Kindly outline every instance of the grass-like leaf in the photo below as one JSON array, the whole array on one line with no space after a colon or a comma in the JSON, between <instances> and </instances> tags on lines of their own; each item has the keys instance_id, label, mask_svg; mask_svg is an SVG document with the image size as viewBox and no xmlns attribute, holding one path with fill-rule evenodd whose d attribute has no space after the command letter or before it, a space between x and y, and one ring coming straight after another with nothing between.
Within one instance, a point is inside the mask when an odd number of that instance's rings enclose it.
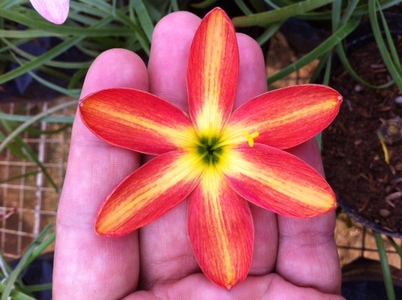
<instances>
[{"instance_id":1,"label":"grass-like leaf","mask_svg":"<svg viewBox=\"0 0 402 300\"><path fill-rule=\"evenodd\" d=\"M49 123L68 124L72 124L74 120L74 117L62 116L47 116L40 120L47 123ZM12 121L19 122L25 122L29 121L32 117L32 116L19 115L15 114L9 114L2 112L0 112L0 120Z\"/></svg>"},{"instance_id":2,"label":"grass-like leaf","mask_svg":"<svg viewBox=\"0 0 402 300\"><path fill-rule=\"evenodd\" d=\"M380 258L380 261L382 269L385 286L388 299L389 300L396 300L395 294L392 277L385 248L383 238L382 240L381 234L377 233L378 232L373 232L377 247Z\"/></svg>"},{"instance_id":3,"label":"grass-like leaf","mask_svg":"<svg viewBox=\"0 0 402 300\"><path fill-rule=\"evenodd\" d=\"M244 16L233 18L233 22L236 27L241 27L258 26L265 27L271 24L279 21L283 21L291 17L297 16L313 10L320 7L333 2L335 0L307 0L300 2L283 7L275 10Z\"/></svg>"},{"instance_id":4,"label":"grass-like leaf","mask_svg":"<svg viewBox=\"0 0 402 300\"><path fill-rule=\"evenodd\" d=\"M402 69L401 71L398 55L390 55L388 49L395 49L395 47L392 39L389 35L389 29L385 21L383 23L384 31L388 38L387 37L388 46L385 41L379 24L378 19L377 11L378 1L374 0L369 2L369 15L370 21L373 31L374 36L380 52L384 62L391 76L395 81L400 90L402 90ZM393 52L397 50L392 50Z\"/></svg>"},{"instance_id":5,"label":"grass-like leaf","mask_svg":"<svg viewBox=\"0 0 402 300\"><path fill-rule=\"evenodd\" d=\"M28 120L23 123L12 132L9 135L0 145L0 152L4 150L7 145L17 137L30 126L44 118L56 112L72 106L77 105L77 100L73 100L68 102L63 103L51 108L46 111L33 116Z\"/></svg>"},{"instance_id":6,"label":"grass-like leaf","mask_svg":"<svg viewBox=\"0 0 402 300\"><path fill-rule=\"evenodd\" d=\"M139 24L140 24L148 39L148 42L151 43L152 39L153 29L154 31L154 25L143 2L142 0L132 0L131 2L134 9L139 20Z\"/></svg>"},{"instance_id":7,"label":"grass-like leaf","mask_svg":"<svg viewBox=\"0 0 402 300\"><path fill-rule=\"evenodd\" d=\"M341 27L327 39L322 43L297 61L281 70L279 72L268 78L268 83L269 85L276 81L281 79L287 76L308 64L330 52L335 47L347 36L357 28L360 23L360 19L352 19Z\"/></svg>"},{"instance_id":8,"label":"grass-like leaf","mask_svg":"<svg viewBox=\"0 0 402 300\"><path fill-rule=\"evenodd\" d=\"M388 236L387 237L390 243L395 249L397 253L398 253L401 258L402 258L402 249L395 241L392 237Z\"/></svg>"},{"instance_id":9,"label":"grass-like leaf","mask_svg":"<svg viewBox=\"0 0 402 300\"><path fill-rule=\"evenodd\" d=\"M206 8L216 3L218 1L216 0L204 0L204 1L197 3L192 3L191 6L195 8L201 9Z\"/></svg>"},{"instance_id":10,"label":"grass-like leaf","mask_svg":"<svg viewBox=\"0 0 402 300\"><path fill-rule=\"evenodd\" d=\"M54 228L54 224L49 224L30 245L23 256L21 258L14 270L11 271L8 277L6 277L4 281L4 285L0 283L0 290L2 293L0 300L8 300L10 296L14 299L18 300L22 300L35 299L29 295L23 292L18 290L17 287L23 290L25 286L21 283L20 279L24 270L36 259L42 254L44 250L54 242L55 238ZM51 286L47 285L41 288L51 288ZM29 290L30 293L33 290Z\"/></svg>"},{"instance_id":11,"label":"grass-like leaf","mask_svg":"<svg viewBox=\"0 0 402 300\"><path fill-rule=\"evenodd\" d=\"M14 181L14 180L18 180L24 178L26 178L31 176L35 176L40 172L38 171L32 171L34 172L29 172L22 174L16 176L10 177L4 180L0 180L0 184L2 184Z\"/></svg>"}]
</instances>

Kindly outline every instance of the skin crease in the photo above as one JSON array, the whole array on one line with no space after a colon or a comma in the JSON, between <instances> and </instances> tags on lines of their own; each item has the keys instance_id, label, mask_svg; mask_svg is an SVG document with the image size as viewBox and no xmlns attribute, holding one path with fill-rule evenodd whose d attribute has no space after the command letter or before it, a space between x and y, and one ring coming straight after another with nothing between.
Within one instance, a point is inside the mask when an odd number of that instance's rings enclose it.
<instances>
[{"instance_id":1,"label":"skin crease","mask_svg":"<svg viewBox=\"0 0 402 300\"><path fill-rule=\"evenodd\" d=\"M96 137L83 125L78 114L73 129L68 167L57 218L57 234L53 283L53 298L57 300L66 299L142 299L293 299L340 299L340 272L339 261L333 235L335 220L333 213L310 219L285 218L251 205L255 226L255 249L250 275L229 292L209 281L199 270L188 241L186 227L186 201L147 226L127 236L119 238L99 237L94 230L95 215L101 202L118 183L140 165L140 158L138 154L108 145ZM185 110L187 98L185 79L190 43L200 22L199 18L187 12L177 12L169 15L159 22L154 33L148 70L138 56L126 50L120 49L109 50L98 57L88 72L81 96L109 87L132 87L144 90L149 90ZM239 84L236 102L236 106L267 90L264 59L258 44L246 35L237 34L241 59ZM314 140L289 150L323 173L319 151Z\"/></svg>"}]
</instances>

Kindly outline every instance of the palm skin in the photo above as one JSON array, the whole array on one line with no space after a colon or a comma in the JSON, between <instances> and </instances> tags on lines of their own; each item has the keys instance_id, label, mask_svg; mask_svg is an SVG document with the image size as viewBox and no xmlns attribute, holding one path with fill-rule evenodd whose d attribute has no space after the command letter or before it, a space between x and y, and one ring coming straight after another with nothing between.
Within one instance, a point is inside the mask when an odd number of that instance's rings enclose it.
<instances>
[{"instance_id":1,"label":"palm skin","mask_svg":"<svg viewBox=\"0 0 402 300\"><path fill-rule=\"evenodd\" d=\"M333 235L335 220L333 213L309 219L299 219L282 217L255 206L251 206L254 219L255 239L253 263L248 277L229 292L209 281L201 272L192 252L187 235L187 206L184 202L154 222L127 236L119 238L110 238L99 236L95 233L94 224L99 205L118 183L140 165L140 156L136 153L108 145L92 134L77 115L73 128L69 162L58 214L53 294L56 299L276 299L340 299L340 274L339 261ZM99 56L88 71L81 97L102 89L114 87L129 87L149 91L185 110L187 105L186 76L187 62L191 41L200 22L199 18L187 12L172 13L159 22L154 32L148 70L137 54L121 49L112 49ZM244 35L238 34L238 39L241 61L236 106L267 90L264 59L257 42ZM317 145L313 140L289 150L323 173L322 165Z\"/></svg>"}]
</instances>

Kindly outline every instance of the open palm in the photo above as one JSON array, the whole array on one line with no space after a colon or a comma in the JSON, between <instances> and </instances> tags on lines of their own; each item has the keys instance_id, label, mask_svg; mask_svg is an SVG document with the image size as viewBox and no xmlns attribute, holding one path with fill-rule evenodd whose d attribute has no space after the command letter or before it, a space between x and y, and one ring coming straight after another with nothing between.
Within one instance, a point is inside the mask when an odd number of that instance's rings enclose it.
<instances>
[{"instance_id":1,"label":"open palm","mask_svg":"<svg viewBox=\"0 0 402 300\"><path fill-rule=\"evenodd\" d=\"M54 299L292 299L340 299L340 269L333 233L335 220L333 213L310 219L285 218L251 205L255 229L255 241L253 263L248 277L229 292L209 281L201 272L192 252L187 235L187 208L186 201L137 232L121 238L109 238L96 235L94 228L96 213L101 202L121 180L138 168L141 162L139 154L111 146L94 136L83 124L78 114L73 129L68 169L58 212L54 283ZM199 18L187 12L172 13L160 21L154 32L152 47L148 69L136 54L122 49L109 50L98 57L89 70L82 93L82 97L98 90L114 87L131 87L152 92L186 111L187 97L185 77L191 41L200 22ZM249 99L266 91L266 82L264 58L257 43L246 35L238 34L238 39L241 61L236 106ZM318 149L315 141L309 141L289 151L303 159L322 173L322 167Z\"/></svg>"}]
</instances>

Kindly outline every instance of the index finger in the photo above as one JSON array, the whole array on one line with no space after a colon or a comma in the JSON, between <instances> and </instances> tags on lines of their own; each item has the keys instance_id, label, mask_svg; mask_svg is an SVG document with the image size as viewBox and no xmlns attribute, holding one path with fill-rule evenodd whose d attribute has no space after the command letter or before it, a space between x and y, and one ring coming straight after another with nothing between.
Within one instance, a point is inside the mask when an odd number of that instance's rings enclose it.
<instances>
[{"instance_id":1,"label":"index finger","mask_svg":"<svg viewBox=\"0 0 402 300\"><path fill-rule=\"evenodd\" d=\"M119 239L114 239L98 236L95 232L94 226L96 214L99 205L116 185L139 166L139 155L130 151L111 146L102 141L87 129L77 113L73 127L70 151L67 171L57 217L57 234L55 256L55 267L53 277L53 289L54 297L58 299L111 299L120 298L137 287L139 264L137 235L133 234ZM144 90L148 90L148 77L146 67L139 57L133 53L123 49L114 49L104 53L97 58L88 72L82 92L82 97L99 90L114 87L131 87Z\"/></svg>"}]
</instances>

